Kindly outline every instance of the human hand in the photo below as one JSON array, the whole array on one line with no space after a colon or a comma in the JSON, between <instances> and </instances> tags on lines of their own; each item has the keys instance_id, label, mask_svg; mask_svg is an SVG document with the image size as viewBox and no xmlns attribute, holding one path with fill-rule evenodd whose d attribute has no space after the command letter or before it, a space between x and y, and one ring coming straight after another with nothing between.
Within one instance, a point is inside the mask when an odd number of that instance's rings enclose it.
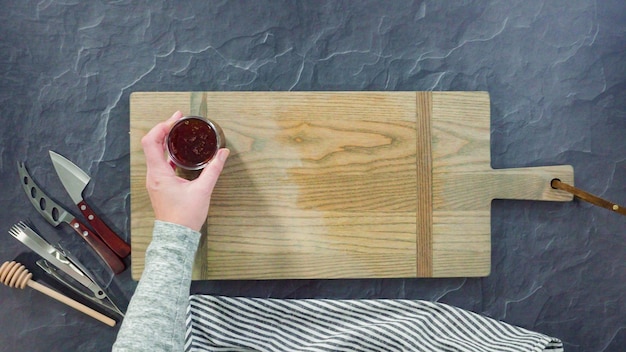
<instances>
[{"instance_id":1,"label":"human hand","mask_svg":"<svg viewBox=\"0 0 626 352\"><path fill-rule=\"evenodd\" d=\"M156 220L165 221L185 226L197 231L201 229L207 218L211 195L226 160L230 152L225 148L220 149L213 160L206 166L195 180L187 180L177 176L174 169L165 156L165 140L171 125L182 117L182 113L178 111L167 120L156 125L141 140L146 160L147 171L146 186L155 215Z\"/></svg>"}]
</instances>

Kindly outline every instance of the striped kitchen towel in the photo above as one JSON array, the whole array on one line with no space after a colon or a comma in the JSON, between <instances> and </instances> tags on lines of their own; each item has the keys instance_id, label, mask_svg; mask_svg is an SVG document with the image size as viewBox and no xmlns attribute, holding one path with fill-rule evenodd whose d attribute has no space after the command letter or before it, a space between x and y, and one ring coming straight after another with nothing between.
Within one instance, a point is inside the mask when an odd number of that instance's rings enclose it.
<instances>
[{"instance_id":1,"label":"striped kitchen towel","mask_svg":"<svg viewBox=\"0 0 626 352\"><path fill-rule=\"evenodd\" d=\"M185 351L426 351L430 352L439 351L563 351L562 343L557 339L550 337L444 304L425 301L385 299L379 300L277 299L217 297L205 295L191 295L188 314Z\"/></svg>"}]
</instances>

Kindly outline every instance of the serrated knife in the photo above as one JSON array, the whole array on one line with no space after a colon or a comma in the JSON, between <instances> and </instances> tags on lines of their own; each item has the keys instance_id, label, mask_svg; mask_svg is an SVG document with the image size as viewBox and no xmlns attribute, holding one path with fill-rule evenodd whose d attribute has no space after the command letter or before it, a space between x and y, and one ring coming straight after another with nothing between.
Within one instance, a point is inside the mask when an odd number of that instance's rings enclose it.
<instances>
[{"instance_id":1,"label":"serrated knife","mask_svg":"<svg viewBox=\"0 0 626 352\"><path fill-rule=\"evenodd\" d=\"M74 215L52 200L35 182L28 172L25 163L19 161L17 164L22 186L27 196L34 207L50 224L56 227L62 223L66 223L87 242L100 257L111 269L116 275L125 269L125 265L117 255L94 233L85 225L78 220Z\"/></svg>"},{"instance_id":2,"label":"serrated knife","mask_svg":"<svg viewBox=\"0 0 626 352\"><path fill-rule=\"evenodd\" d=\"M48 151L57 174L70 197L80 210L94 230L107 245L114 252L121 258L127 257L130 253L131 249L129 245L125 242L104 222L101 219L85 201L82 194L87 185L90 181L90 177L81 169L69 160L61 155L53 151Z\"/></svg>"}]
</instances>

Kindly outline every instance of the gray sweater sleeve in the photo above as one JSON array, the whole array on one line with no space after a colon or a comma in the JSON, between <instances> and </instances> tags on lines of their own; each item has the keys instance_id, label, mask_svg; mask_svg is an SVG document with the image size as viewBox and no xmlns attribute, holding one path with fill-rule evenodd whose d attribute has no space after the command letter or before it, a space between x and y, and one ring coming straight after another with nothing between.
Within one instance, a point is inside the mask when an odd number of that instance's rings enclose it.
<instances>
[{"instance_id":1,"label":"gray sweater sleeve","mask_svg":"<svg viewBox=\"0 0 626 352\"><path fill-rule=\"evenodd\" d=\"M152 240L146 252L144 271L130 303L112 351L184 351L185 323L188 304L192 268L195 254L200 238L200 233L183 226L165 222L155 221Z\"/></svg>"}]
</instances>

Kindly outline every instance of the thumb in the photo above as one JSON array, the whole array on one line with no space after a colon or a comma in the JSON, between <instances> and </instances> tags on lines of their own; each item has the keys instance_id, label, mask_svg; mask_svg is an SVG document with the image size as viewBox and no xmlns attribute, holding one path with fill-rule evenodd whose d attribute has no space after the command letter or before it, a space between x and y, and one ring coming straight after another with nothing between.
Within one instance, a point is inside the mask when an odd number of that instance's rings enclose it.
<instances>
[{"instance_id":1,"label":"thumb","mask_svg":"<svg viewBox=\"0 0 626 352\"><path fill-rule=\"evenodd\" d=\"M206 187L211 190L213 189L222 171L226 161L230 153L230 150L226 148L221 148L223 149L218 150L216 157L203 169L201 173L196 180Z\"/></svg>"}]
</instances>

